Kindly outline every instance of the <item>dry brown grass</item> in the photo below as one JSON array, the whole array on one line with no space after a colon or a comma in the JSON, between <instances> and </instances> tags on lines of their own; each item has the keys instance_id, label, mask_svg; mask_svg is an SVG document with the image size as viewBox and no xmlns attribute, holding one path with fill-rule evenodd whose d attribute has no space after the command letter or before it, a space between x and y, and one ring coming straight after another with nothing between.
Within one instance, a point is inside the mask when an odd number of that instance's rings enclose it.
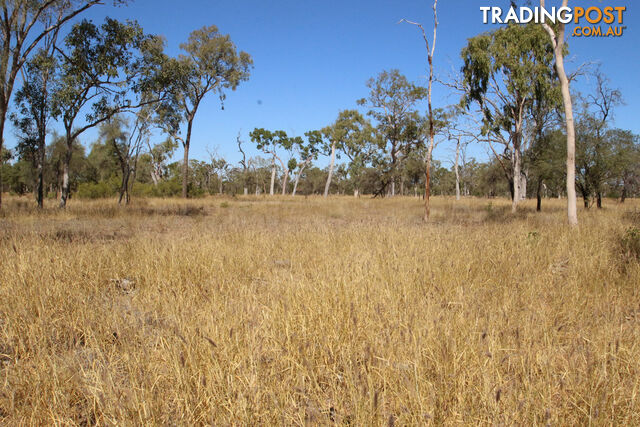
<instances>
[{"instance_id":1,"label":"dry brown grass","mask_svg":"<svg viewBox=\"0 0 640 427\"><path fill-rule=\"evenodd\" d=\"M341 198L251 198L135 201L129 209L117 208L113 201L73 202L63 213L51 206L41 213L31 207L31 199L9 199L0 217L0 424L329 424L525 424L640 424L640 266L617 250L623 231L633 223L640 202L608 203L604 211L580 212L581 227L573 232L564 225L564 202L546 201L546 212L536 214L530 201L516 217L510 216L508 201L434 199L434 222L426 226L420 222L422 207L417 199L380 200Z\"/></svg>"}]
</instances>

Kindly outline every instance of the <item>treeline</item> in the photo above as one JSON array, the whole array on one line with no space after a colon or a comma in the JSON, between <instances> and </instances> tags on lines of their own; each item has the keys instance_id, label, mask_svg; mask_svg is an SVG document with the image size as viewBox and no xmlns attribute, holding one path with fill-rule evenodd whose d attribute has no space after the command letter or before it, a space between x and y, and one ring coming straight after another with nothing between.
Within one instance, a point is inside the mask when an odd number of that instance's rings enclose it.
<instances>
[{"instance_id":1,"label":"treeline","mask_svg":"<svg viewBox=\"0 0 640 427\"><path fill-rule=\"evenodd\" d=\"M586 207L597 203L597 194L589 191L598 188L601 197L620 198L640 196L640 152L637 137L630 132L613 129L606 132L603 146L594 145L578 152L578 189L584 197ZM235 166L213 153L208 160L189 160L189 197L223 194L231 196L270 194L272 160L263 156L248 157ZM489 197L511 197L511 189L502 164L497 160L479 162L473 158L466 159L467 146L462 146L458 156L458 180L455 171L454 159L447 166L435 160L431 180L432 195L456 196L458 189L460 196ZM91 144L89 151L76 141L70 168L70 184L73 195L80 198L119 197L122 186L122 170L117 152L105 137ZM182 163L168 161L179 146L168 139L139 154L132 172L130 191L133 197L179 197L182 193ZM530 183L525 190L528 198L565 197L565 177L562 167L565 157L564 134L556 130L527 152L523 163ZM381 192L389 178L388 166L364 166L357 175L351 172L355 165L351 162L340 162L334 168L328 194L355 195L359 194L389 196L391 189ZM5 162L2 167L3 190L19 195L36 194L38 174L33 160L23 153L16 155L12 162L7 161L9 152L5 151ZM45 197L52 199L59 198L62 187L64 146L64 137L55 136L46 148L44 181ZM424 193L424 161L418 156L413 156L397 169L398 195L423 197ZM303 170L295 193L301 195L323 195L328 180L330 166L321 168L312 164ZM273 193L282 195L284 174L281 166L276 168ZM300 169L296 165L293 170L294 180L288 180L284 193L291 194ZM106 125L100 133L105 135Z\"/></svg>"},{"instance_id":2,"label":"treeline","mask_svg":"<svg viewBox=\"0 0 640 427\"><path fill-rule=\"evenodd\" d=\"M222 104L228 92L249 78L254 61L213 25L192 32L177 58L165 55L163 38L145 33L136 22L120 22L108 18L100 25L84 20L74 24L63 38L60 31L68 21L96 3L51 2L11 3L16 13L23 13L27 21L3 22L18 42L4 47L2 59L9 64L5 80L0 132L9 118L19 143L12 151L0 146L0 190L20 194L33 193L40 207L45 197L59 198L61 208L72 195L91 198L117 196L119 203L128 203L131 196L195 197L207 194L364 194L382 197L401 195L426 196L430 194L495 197L511 196L513 212L524 197L537 197L539 208L543 197L566 197L568 189L577 188L585 206L602 206L603 197L636 197L640 190L640 150L636 134L612 126L615 109L624 99L599 69L580 68L569 80L592 77L588 93L571 92L573 121L568 121L554 62L560 58L545 29L538 25L511 25L473 37L461 51L463 63L460 73L442 82L459 102L432 111L429 89L409 81L399 70L384 71L366 82L367 96L355 101L359 108L342 110L328 126L295 137L281 130L256 128L249 135L251 141L235 140L242 161L234 165L212 152L207 160L189 159L192 131L198 107L209 93L217 93ZM471 145L486 149L491 159L482 163L466 154ZM452 158L444 163L431 159L436 145L447 146ZM100 137L87 147L81 143L88 129L98 128ZM31 45L23 45L25 34L35 28L42 29ZM9 102L19 70L22 78L9 115ZM52 131L50 124L56 121L65 131L60 135ZM330 159L327 168L317 167L320 156ZM575 157L570 150L571 133L575 133ZM576 170L575 183L568 183L568 171ZM182 162L171 161L181 146ZM262 155L247 157L248 146ZM40 26L20 27L31 19ZM58 14L43 13L56 4Z\"/></svg>"}]
</instances>

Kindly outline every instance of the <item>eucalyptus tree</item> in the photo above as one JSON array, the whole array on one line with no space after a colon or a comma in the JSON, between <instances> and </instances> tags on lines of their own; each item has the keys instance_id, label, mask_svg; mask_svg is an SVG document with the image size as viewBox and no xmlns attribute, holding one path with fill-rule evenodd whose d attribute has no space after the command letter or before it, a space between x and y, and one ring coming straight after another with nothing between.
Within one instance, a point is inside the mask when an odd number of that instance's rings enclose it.
<instances>
[{"instance_id":1,"label":"eucalyptus tree","mask_svg":"<svg viewBox=\"0 0 640 427\"><path fill-rule=\"evenodd\" d=\"M225 91L229 89L234 91L241 82L248 80L253 62L249 54L243 51L239 52L229 35L221 34L216 26L212 25L191 32L186 43L181 44L181 49L187 54L181 54L173 64L174 79L172 105L165 105L167 111L173 113L166 116L172 119L167 121L165 129L172 137L182 143L184 150L182 190L182 197L187 197L189 154L193 124L198 109L206 95L212 92L217 92L224 110ZM186 133L181 137L181 124L186 122Z\"/></svg>"},{"instance_id":2,"label":"eucalyptus tree","mask_svg":"<svg viewBox=\"0 0 640 427\"><path fill-rule=\"evenodd\" d=\"M130 192L136 176L138 159L144 146L149 144L149 140L151 135L151 112L149 107L140 109L136 114L132 125L123 117L117 115L102 123L100 130L100 135L105 141L114 154L121 171L121 183L119 194L118 204L121 204L123 200L128 205L130 201Z\"/></svg>"},{"instance_id":3,"label":"eucalyptus tree","mask_svg":"<svg viewBox=\"0 0 640 427\"><path fill-rule=\"evenodd\" d=\"M256 145L259 150L271 156L271 172L270 195L274 195L274 186L276 171L276 166L275 162L277 159L283 170L282 195L286 194L286 185L288 178L291 169L296 167L297 164L294 159L290 159L286 164L283 159L282 154L278 154L280 149L290 153L294 146L302 143L301 137L289 137L286 132L281 130L271 131L261 128L256 128L250 134L250 138Z\"/></svg>"},{"instance_id":4,"label":"eucalyptus tree","mask_svg":"<svg viewBox=\"0 0 640 427\"><path fill-rule=\"evenodd\" d=\"M640 140L638 136L629 131L615 129L611 131L611 138L614 149L615 157L614 161L616 177L616 181L620 187L620 202L624 203L627 197L638 194L638 188L640 185Z\"/></svg>"},{"instance_id":5,"label":"eucalyptus tree","mask_svg":"<svg viewBox=\"0 0 640 427\"><path fill-rule=\"evenodd\" d=\"M387 146L390 158L391 190L391 196L395 195L395 186L398 163L401 157L407 155L410 147L405 138L406 134L406 128L410 123L409 119L412 113L416 112L417 104L427 96L426 89L408 81L404 75L400 74L398 69L383 71L374 79L369 79L366 84L370 91L369 97L358 100L358 104L369 108L368 115L375 119L378 131L383 137Z\"/></svg>"},{"instance_id":6,"label":"eucalyptus tree","mask_svg":"<svg viewBox=\"0 0 640 427\"><path fill-rule=\"evenodd\" d=\"M540 26L531 24L526 26L512 25L471 38L461 52L464 63L462 70L466 92L463 98L463 105L469 109L474 102L483 113L483 127L482 132L489 140L503 145L505 154L510 160L510 168L504 168L512 186L512 212L516 211L524 185L522 173L522 156L531 141L525 137L525 128L531 106L536 97L552 97L555 90L555 77L552 70L553 50L544 31Z\"/></svg>"},{"instance_id":7,"label":"eucalyptus tree","mask_svg":"<svg viewBox=\"0 0 640 427\"><path fill-rule=\"evenodd\" d=\"M145 156L147 156L150 164L150 175L154 186L156 186L164 179L167 174L167 161L171 158L178 147L178 143L172 137L167 137L165 140L152 146L149 138L145 141L147 148Z\"/></svg>"},{"instance_id":8,"label":"eucalyptus tree","mask_svg":"<svg viewBox=\"0 0 640 427\"><path fill-rule=\"evenodd\" d=\"M156 37L144 35L141 27L135 22L122 23L108 17L102 25L98 26L87 20L75 24L65 39L65 50L57 49L61 64L61 74L53 97L52 110L54 116L61 119L65 132L67 151L63 161L63 179L60 203L60 207L65 207L70 193L69 178L69 166L73 152L72 148L75 140L84 132L108 120L120 112L129 111L158 102L166 93L167 76L162 70L165 58L162 52L162 42ZM89 109L82 124L78 126L77 122L81 112Z\"/></svg>"},{"instance_id":9,"label":"eucalyptus tree","mask_svg":"<svg viewBox=\"0 0 640 427\"><path fill-rule=\"evenodd\" d=\"M373 131L370 123L356 110L345 110L340 112L335 122L329 126L322 129L323 140L322 149L323 153L330 156L330 161L328 175L324 191L324 197L328 197L334 170L336 157L340 156L339 152L344 152L349 145L356 146L361 143L363 138L370 137Z\"/></svg>"},{"instance_id":10,"label":"eucalyptus tree","mask_svg":"<svg viewBox=\"0 0 640 427\"><path fill-rule=\"evenodd\" d=\"M536 210L541 212L542 204L543 192L550 190L556 194L562 194L562 183L564 180L566 171L562 167L566 157L566 145L561 143L566 136L558 129L549 131L537 136L533 141L532 145L526 154L525 162L529 165L531 176L535 183L537 204Z\"/></svg>"},{"instance_id":11,"label":"eucalyptus tree","mask_svg":"<svg viewBox=\"0 0 640 427\"><path fill-rule=\"evenodd\" d=\"M298 171L292 192L292 196L296 195L297 190L300 179L306 168L310 165L312 161L317 159L323 139L322 132L317 130L315 131L311 131L304 133L307 139L306 144L302 138L295 140L295 148L301 160L296 164Z\"/></svg>"},{"instance_id":12,"label":"eucalyptus tree","mask_svg":"<svg viewBox=\"0 0 640 427\"><path fill-rule=\"evenodd\" d=\"M593 154L597 157L609 157L605 155L602 155L601 151L609 152L612 156L613 142L603 140L610 121L613 119L613 114L615 107L623 103L621 91L610 87L608 78L598 70L596 73L596 85L594 93L587 95L587 110L590 110L583 119L589 122L586 126L593 131ZM614 167L613 163L608 165L604 164L596 168L601 174L594 174L593 184L598 208L602 208L602 185L608 174L612 174Z\"/></svg>"},{"instance_id":13,"label":"eucalyptus tree","mask_svg":"<svg viewBox=\"0 0 640 427\"><path fill-rule=\"evenodd\" d=\"M57 62L54 56L54 50L58 31L52 31L45 39L45 46L38 51L26 64L23 68L23 85L17 92L15 98L19 114L12 114L11 118L18 133L20 151L28 150L32 151L32 159L37 172L36 201L39 208L43 208L44 192L44 170L45 164L47 127L51 117L51 88L57 68Z\"/></svg>"},{"instance_id":14,"label":"eucalyptus tree","mask_svg":"<svg viewBox=\"0 0 640 427\"><path fill-rule=\"evenodd\" d=\"M553 27L548 24L542 24L542 26L549 36L553 47L555 71L560 84L564 110L564 118L566 127L567 153L566 168L567 206L568 222L570 226L578 226L575 183L576 174L575 155L575 128L572 101L570 87L570 80L566 73L564 65L564 57L566 54L565 31L566 26L563 22L559 22ZM567 9L569 0L562 0L562 7ZM545 9L545 0L540 0L540 6Z\"/></svg>"},{"instance_id":15,"label":"eucalyptus tree","mask_svg":"<svg viewBox=\"0 0 640 427\"><path fill-rule=\"evenodd\" d=\"M2 11L0 15L0 37L3 41L0 45L0 151L2 151L4 129L10 102L16 80L21 69L43 40L59 30L66 23L96 4L100 4L101 0L4 0L1 5ZM115 0L113 4L122 4L123 0ZM2 203L2 194L0 190L0 208Z\"/></svg>"}]
</instances>

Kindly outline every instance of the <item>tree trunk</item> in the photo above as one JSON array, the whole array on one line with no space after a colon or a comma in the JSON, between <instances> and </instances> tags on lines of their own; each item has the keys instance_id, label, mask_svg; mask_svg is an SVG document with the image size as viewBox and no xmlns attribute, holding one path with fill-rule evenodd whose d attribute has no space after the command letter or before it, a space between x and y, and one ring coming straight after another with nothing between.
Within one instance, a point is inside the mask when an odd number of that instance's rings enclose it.
<instances>
[{"instance_id":1,"label":"tree trunk","mask_svg":"<svg viewBox=\"0 0 640 427\"><path fill-rule=\"evenodd\" d=\"M513 145L513 150L511 158L512 159L513 181L512 213L515 213L517 211L517 207L520 200L521 170L521 163L520 140L520 136L517 130L512 138L514 138Z\"/></svg>"},{"instance_id":2,"label":"tree trunk","mask_svg":"<svg viewBox=\"0 0 640 427\"><path fill-rule=\"evenodd\" d=\"M124 197L125 203L127 206L129 203L129 190L128 192L129 187L130 169L127 167L123 167L122 173L123 173L121 188L118 203L120 205Z\"/></svg>"},{"instance_id":3,"label":"tree trunk","mask_svg":"<svg viewBox=\"0 0 640 427\"><path fill-rule=\"evenodd\" d=\"M456 150L455 161L454 165L456 181L456 200L459 201L461 197L460 194L460 186L459 165L460 141L459 138L457 141Z\"/></svg>"},{"instance_id":4,"label":"tree trunk","mask_svg":"<svg viewBox=\"0 0 640 427\"><path fill-rule=\"evenodd\" d=\"M286 195L286 188L289 175L289 169L286 169L285 172L282 185L282 195Z\"/></svg>"},{"instance_id":5,"label":"tree trunk","mask_svg":"<svg viewBox=\"0 0 640 427\"><path fill-rule=\"evenodd\" d=\"M623 188L622 190L620 203L624 203L626 199L627 195L627 189L626 182L623 183Z\"/></svg>"},{"instance_id":6,"label":"tree trunk","mask_svg":"<svg viewBox=\"0 0 640 427\"><path fill-rule=\"evenodd\" d=\"M541 210L542 187L542 180L540 177L538 180L536 194L537 200L537 204L536 211L540 212Z\"/></svg>"},{"instance_id":7,"label":"tree trunk","mask_svg":"<svg viewBox=\"0 0 640 427\"><path fill-rule=\"evenodd\" d=\"M520 200L526 200L527 196L527 174L521 171L520 180Z\"/></svg>"},{"instance_id":8,"label":"tree trunk","mask_svg":"<svg viewBox=\"0 0 640 427\"><path fill-rule=\"evenodd\" d=\"M327 198L328 196L331 182L334 168L335 160L335 156L336 144L334 141L332 144L331 151L331 155L329 171L327 181L325 187L324 193L324 197Z\"/></svg>"},{"instance_id":9,"label":"tree trunk","mask_svg":"<svg viewBox=\"0 0 640 427\"><path fill-rule=\"evenodd\" d=\"M37 183L38 181L37 190L37 197L36 197L38 208L43 209L44 189L44 175L45 149L45 140L43 136L40 136L37 157L38 155L37 166Z\"/></svg>"},{"instance_id":10,"label":"tree trunk","mask_svg":"<svg viewBox=\"0 0 640 427\"><path fill-rule=\"evenodd\" d=\"M193 118L188 121L187 131L187 135L183 145L184 149L183 170L182 195L183 199L188 197L188 166L190 141L192 128Z\"/></svg>"},{"instance_id":11,"label":"tree trunk","mask_svg":"<svg viewBox=\"0 0 640 427\"><path fill-rule=\"evenodd\" d=\"M296 194L297 188L303 172L305 169L309 162L310 161L305 161L298 174L295 182L292 194L292 196L295 196Z\"/></svg>"},{"instance_id":12,"label":"tree trunk","mask_svg":"<svg viewBox=\"0 0 640 427\"><path fill-rule=\"evenodd\" d=\"M248 195L248 188L245 186L243 189L243 195L246 196Z\"/></svg>"},{"instance_id":13,"label":"tree trunk","mask_svg":"<svg viewBox=\"0 0 640 427\"><path fill-rule=\"evenodd\" d=\"M574 121L570 88L570 83L565 72L563 50L565 42L564 38L565 34L565 24L560 24L557 35L550 26L543 24L545 30L549 33L554 47L555 59L555 67L560 83L564 106L567 140L567 179L566 183L567 191L567 208L568 222L570 226L578 226L575 184L575 132ZM563 6L568 6L568 0L563 0ZM540 0L541 7L544 7L544 0Z\"/></svg>"},{"instance_id":14,"label":"tree trunk","mask_svg":"<svg viewBox=\"0 0 640 427\"><path fill-rule=\"evenodd\" d=\"M73 142L71 132L70 128L66 130L66 151L63 157L63 174L62 179L61 194L59 206L61 208L65 208L68 199L70 194L70 162L72 158L72 152Z\"/></svg>"},{"instance_id":15,"label":"tree trunk","mask_svg":"<svg viewBox=\"0 0 640 427\"><path fill-rule=\"evenodd\" d=\"M602 198L601 191L597 191L597 195L596 193L597 199L597 208L600 209L602 208Z\"/></svg>"},{"instance_id":16,"label":"tree trunk","mask_svg":"<svg viewBox=\"0 0 640 427\"><path fill-rule=\"evenodd\" d=\"M275 158L273 158L272 161L272 169L270 187L270 196L273 196L274 194L275 175L276 173Z\"/></svg>"},{"instance_id":17,"label":"tree trunk","mask_svg":"<svg viewBox=\"0 0 640 427\"><path fill-rule=\"evenodd\" d=\"M298 184L302 173L302 170L297 176L295 181L293 190L292 195L293 196L295 196L297 191Z\"/></svg>"},{"instance_id":18,"label":"tree trunk","mask_svg":"<svg viewBox=\"0 0 640 427\"><path fill-rule=\"evenodd\" d=\"M2 102L0 105L0 210L2 207L2 195L4 188L3 189L2 170L3 163L2 156L2 152L4 139L3 138L6 115L9 106Z\"/></svg>"},{"instance_id":19,"label":"tree trunk","mask_svg":"<svg viewBox=\"0 0 640 427\"><path fill-rule=\"evenodd\" d=\"M428 155L426 164L425 179L425 208L424 221L427 222L430 217L430 180L431 176L430 172L431 166L431 157L432 156Z\"/></svg>"},{"instance_id":20,"label":"tree trunk","mask_svg":"<svg viewBox=\"0 0 640 427\"><path fill-rule=\"evenodd\" d=\"M359 198L359 189L356 188L354 191L354 196L355 198Z\"/></svg>"},{"instance_id":21,"label":"tree trunk","mask_svg":"<svg viewBox=\"0 0 640 427\"><path fill-rule=\"evenodd\" d=\"M71 151L69 150L63 157L63 170L61 190L61 195L59 207L61 208L65 208L70 192L70 169Z\"/></svg>"}]
</instances>

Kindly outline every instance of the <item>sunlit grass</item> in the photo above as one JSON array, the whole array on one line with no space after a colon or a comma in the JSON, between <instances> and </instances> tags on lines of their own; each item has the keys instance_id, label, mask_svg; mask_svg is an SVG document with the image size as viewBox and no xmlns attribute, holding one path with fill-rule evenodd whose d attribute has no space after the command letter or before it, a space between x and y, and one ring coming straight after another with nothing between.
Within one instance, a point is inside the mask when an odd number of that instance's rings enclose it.
<instances>
[{"instance_id":1,"label":"sunlit grass","mask_svg":"<svg viewBox=\"0 0 640 427\"><path fill-rule=\"evenodd\" d=\"M486 424L640 424L640 266L620 252L620 238L630 226L640 227L639 202L606 203L604 210L581 211L578 230L565 227L565 201L545 200L542 213L535 213L535 202L527 202L520 213L512 217L508 200L434 198L432 224L422 224L422 201L415 199L249 197L190 200L136 200L127 208L116 207L115 201L72 201L64 212L51 202L42 213L33 208L31 199L7 199L0 218L0 424L258 424L351 423L357 425L445 423Z\"/></svg>"}]
</instances>

